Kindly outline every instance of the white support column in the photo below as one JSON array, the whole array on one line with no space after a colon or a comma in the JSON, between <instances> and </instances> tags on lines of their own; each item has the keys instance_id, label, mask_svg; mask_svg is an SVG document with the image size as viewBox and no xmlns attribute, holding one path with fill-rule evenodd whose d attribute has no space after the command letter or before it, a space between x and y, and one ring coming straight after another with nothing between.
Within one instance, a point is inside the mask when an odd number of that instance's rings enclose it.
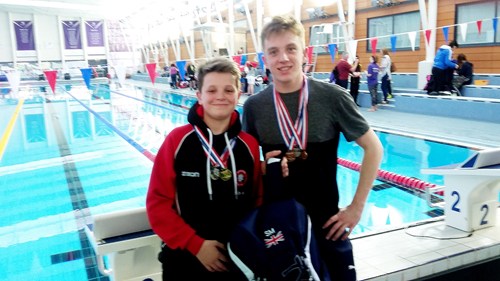
<instances>
[{"instance_id":1,"label":"white support column","mask_svg":"<svg viewBox=\"0 0 500 281\"><path fill-rule=\"evenodd\" d=\"M82 48L84 56L84 59L87 63L88 65L88 57L89 59L88 52L88 48L86 32L86 22L81 16L80 20L81 24L80 25L80 36L82 44Z\"/></svg>"},{"instance_id":2,"label":"white support column","mask_svg":"<svg viewBox=\"0 0 500 281\"><path fill-rule=\"evenodd\" d=\"M301 9L303 2L303 0L295 0L294 3L294 15L297 21L301 22Z\"/></svg>"},{"instance_id":3,"label":"white support column","mask_svg":"<svg viewBox=\"0 0 500 281\"><path fill-rule=\"evenodd\" d=\"M252 41L256 52L257 54L260 50L261 49L257 42L256 36L255 32L251 15L248 7L248 3L245 1L243 1L243 5L245 12L251 35Z\"/></svg>"},{"instance_id":4,"label":"white support column","mask_svg":"<svg viewBox=\"0 0 500 281\"><path fill-rule=\"evenodd\" d=\"M355 51L356 50L351 50L349 42L353 40L353 38L349 32L347 28L347 23L344 12L342 1L337 1L338 15L340 22L340 26L342 29L344 36L344 42L346 51L349 53L349 61L351 61L352 62L355 55ZM348 3L351 4L351 2Z\"/></svg>"},{"instance_id":5,"label":"white support column","mask_svg":"<svg viewBox=\"0 0 500 281\"><path fill-rule=\"evenodd\" d=\"M234 24L235 19L234 12L234 1L232 0L228 0L227 2L228 8L227 6L228 16L229 32L229 36L230 46L231 52L228 53L231 55L235 55L236 53L235 47Z\"/></svg>"},{"instance_id":6,"label":"white support column","mask_svg":"<svg viewBox=\"0 0 500 281\"><path fill-rule=\"evenodd\" d=\"M437 19L437 0L428 0L428 7L426 7L426 0L419 0L419 6L422 26L424 30L428 29L432 30L430 39L429 40L429 44L425 43L426 52L426 56L425 60L418 63L418 89L423 89L427 83L427 75L431 74L432 70L433 60L435 56L436 42L436 37L437 29L436 31Z\"/></svg>"},{"instance_id":7,"label":"white support column","mask_svg":"<svg viewBox=\"0 0 500 281\"><path fill-rule=\"evenodd\" d=\"M354 0L349 0L348 3L348 28L348 32L351 38L355 39L355 30L356 10L356 1Z\"/></svg>"},{"instance_id":8,"label":"white support column","mask_svg":"<svg viewBox=\"0 0 500 281\"><path fill-rule=\"evenodd\" d=\"M36 16L37 15L33 14L33 24L34 24L33 28L33 32L35 43L35 48L36 50L37 62L40 69L42 64L41 57L41 49L42 45L37 35L40 34L40 30L36 21Z\"/></svg>"},{"instance_id":9,"label":"white support column","mask_svg":"<svg viewBox=\"0 0 500 281\"><path fill-rule=\"evenodd\" d=\"M62 21L60 16L57 16L57 22L59 34L60 49L61 57L62 68L64 69L66 68L65 49L65 39L62 25Z\"/></svg>"},{"instance_id":10,"label":"white support column","mask_svg":"<svg viewBox=\"0 0 500 281\"><path fill-rule=\"evenodd\" d=\"M10 12L8 12L9 26L11 46L12 52L13 64L14 68L16 68L17 62L17 51L15 31L14 29L12 15Z\"/></svg>"},{"instance_id":11,"label":"white support column","mask_svg":"<svg viewBox=\"0 0 500 281\"><path fill-rule=\"evenodd\" d=\"M259 47L259 51L262 51L262 44L260 34L262 33L263 25L263 0L256 0L256 15L257 35L257 44Z\"/></svg>"}]
</instances>

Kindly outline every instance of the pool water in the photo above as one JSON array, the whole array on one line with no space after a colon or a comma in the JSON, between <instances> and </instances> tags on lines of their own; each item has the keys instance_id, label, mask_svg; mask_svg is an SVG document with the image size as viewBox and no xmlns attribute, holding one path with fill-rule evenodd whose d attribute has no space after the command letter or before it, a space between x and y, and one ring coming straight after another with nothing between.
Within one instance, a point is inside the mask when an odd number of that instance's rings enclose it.
<instances>
[{"instance_id":1,"label":"pool water","mask_svg":"<svg viewBox=\"0 0 500 281\"><path fill-rule=\"evenodd\" d=\"M2 259L0 266L0 280L37 280L108 280L96 268L95 257L82 228L92 215L144 206L152 163L146 152L156 153L166 134L176 127L187 122L186 117L187 110L195 101L192 96L137 88L122 88L111 92L106 84L95 87L90 96L88 90L81 86L74 85L54 96L35 95L27 99L11 133L5 152L0 160L0 255ZM421 174L420 169L461 162L473 153L471 149L402 136L376 132L386 150L381 168L385 170L437 184L443 185L443 177ZM360 223L353 231L354 235L390 228L440 215L440 211L429 207L425 201L413 191L377 180L370 194ZM356 189L358 172L339 166L340 205L345 206L351 201ZM360 163L363 151L355 144L341 139L339 157ZM16 99L0 103L0 131L4 132L17 104ZM71 96L80 100L76 102Z\"/></svg>"}]
</instances>

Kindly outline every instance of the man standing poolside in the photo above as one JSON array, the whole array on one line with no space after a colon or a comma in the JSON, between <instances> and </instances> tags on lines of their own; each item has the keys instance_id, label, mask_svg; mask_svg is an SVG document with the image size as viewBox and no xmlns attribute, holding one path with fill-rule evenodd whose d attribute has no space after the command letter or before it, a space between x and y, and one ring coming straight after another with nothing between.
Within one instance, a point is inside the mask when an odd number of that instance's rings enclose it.
<instances>
[{"instance_id":1,"label":"man standing poolside","mask_svg":"<svg viewBox=\"0 0 500 281\"><path fill-rule=\"evenodd\" d=\"M376 176L382 156L382 148L379 140L362 115L349 93L337 86L305 78L301 68L306 58L304 34L303 26L292 17L275 17L263 30L261 36L265 58L273 77L273 84L258 94L248 98L244 105L243 114L243 129L255 136L261 145L263 154L277 150L287 159L282 161L284 166L288 165L288 176L285 180L285 188L287 192L305 206L310 216L322 257L329 269L331 276L337 280L356 280L351 247L348 237L354 227L358 224L368 195ZM341 131L348 141L355 141L364 151L360 176L356 192L350 205L340 210L338 206L339 194L336 177L337 169L337 154L339 139ZM320 183L315 185L310 182Z\"/></svg>"}]
</instances>

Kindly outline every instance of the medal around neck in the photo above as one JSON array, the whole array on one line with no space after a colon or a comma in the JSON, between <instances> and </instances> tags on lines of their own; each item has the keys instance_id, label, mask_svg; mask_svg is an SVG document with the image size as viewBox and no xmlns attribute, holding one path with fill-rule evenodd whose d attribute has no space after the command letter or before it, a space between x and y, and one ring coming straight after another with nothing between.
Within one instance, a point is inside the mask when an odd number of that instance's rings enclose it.
<instances>
[{"instance_id":1,"label":"medal around neck","mask_svg":"<svg viewBox=\"0 0 500 281\"><path fill-rule=\"evenodd\" d=\"M231 170L227 169L228 168L223 168L222 170L221 168L220 175L220 179L224 181L227 181L231 179L232 175L232 174Z\"/></svg>"}]
</instances>

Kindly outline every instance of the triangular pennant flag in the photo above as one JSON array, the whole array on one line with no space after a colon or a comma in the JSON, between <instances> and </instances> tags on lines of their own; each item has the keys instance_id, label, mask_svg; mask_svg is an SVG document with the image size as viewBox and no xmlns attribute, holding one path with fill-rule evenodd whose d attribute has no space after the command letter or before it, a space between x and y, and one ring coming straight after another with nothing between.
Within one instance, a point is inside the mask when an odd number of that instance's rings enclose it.
<instances>
[{"instance_id":1,"label":"triangular pennant flag","mask_svg":"<svg viewBox=\"0 0 500 281\"><path fill-rule=\"evenodd\" d=\"M348 42L349 52L351 54L350 58L353 60L355 57L356 52L357 54L357 49L358 41L356 40L352 40Z\"/></svg>"},{"instance_id":2,"label":"triangular pennant flag","mask_svg":"<svg viewBox=\"0 0 500 281\"><path fill-rule=\"evenodd\" d=\"M180 78L181 76L181 81L183 81L185 79L186 67L185 68L186 64L186 61L176 61L176 65L179 70Z\"/></svg>"},{"instance_id":3,"label":"triangular pennant flag","mask_svg":"<svg viewBox=\"0 0 500 281\"><path fill-rule=\"evenodd\" d=\"M264 69L265 67L265 63L264 54L263 52L259 52L257 53L258 57L259 65L261 69Z\"/></svg>"},{"instance_id":4,"label":"triangular pennant flag","mask_svg":"<svg viewBox=\"0 0 500 281\"><path fill-rule=\"evenodd\" d=\"M234 55L233 57L232 55L232 60L238 65L242 64L241 63L241 60L242 56L240 55Z\"/></svg>"},{"instance_id":5,"label":"triangular pennant flag","mask_svg":"<svg viewBox=\"0 0 500 281\"><path fill-rule=\"evenodd\" d=\"M408 34L412 50L413 51L415 51L415 47L416 33L415 31L411 31L413 32L409 32Z\"/></svg>"},{"instance_id":6,"label":"triangular pennant flag","mask_svg":"<svg viewBox=\"0 0 500 281\"><path fill-rule=\"evenodd\" d=\"M391 49L393 53L396 52L396 48L397 36L395 35L391 35L390 39L391 41Z\"/></svg>"},{"instance_id":7,"label":"triangular pennant flag","mask_svg":"<svg viewBox=\"0 0 500 281\"><path fill-rule=\"evenodd\" d=\"M426 31L425 29L425 34L426 42L429 46L430 43L430 39L432 31L431 29L427 29Z\"/></svg>"},{"instance_id":8,"label":"triangular pennant flag","mask_svg":"<svg viewBox=\"0 0 500 281\"><path fill-rule=\"evenodd\" d=\"M374 37L376 38L371 38L370 40L372 52L372 55L375 56L376 54L378 39L379 38Z\"/></svg>"},{"instance_id":9,"label":"triangular pennant flag","mask_svg":"<svg viewBox=\"0 0 500 281\"><path fill-rule=\"evenodd\" d=\"M449 28L448 26L444 26L443 29L442 29L446 44L447 43L449 42Z\"/></svg>"},{"instance_id":10,"label":"triangular pennant flag","mask_svg":"<svg viewBox=\"0 0 500 281\"><path fill-rule=\"evenodd\" d=\"M467 23L461 23L463 24L459 24L460 28L460 30L463 43L464 42L466 41L467 29Z\"/></svg>"},{"instance_id":11,"label":"triangular pennant flag","mask_svg":"<svg viewBox=\"0 0 500 281\"><path fill-rule=\"evenodd\" d=\"M50 87L51 87L53 93L55 94L55 88L57 75L57 71L55 70L48 70L44 71L45 76L48 82Z\"/></svg>"},{"instance_id":12,"label":"triangular pennant flag","mask_svg":"<svg viewBox=\"0 0 500 281\"><path fill-rule=\"evenodd\" d=\"M477 20L476 24L477 24L478 31L479 35L481 34L482 22L482 20Z\"/></svg>"},{"instance_id":13,"label":"triangular pennant flag","mask_svg":"<svg viewBox=\"0 0 500 281\"><path fill-rule=\"evenodd\" d=\"M152 83L153 84L154 84L156 76L156 63L147 63L145 65L151 81Z\"/></svg>"},{"instance_id":14,"label":"triangular pennant flag","mask_svg":"<svg viewBox=\"0 0 500 281\"><path fill-rule=\"evenodd\" d=\"M328 45L328 49L330 54L332 63L336 62L335 61L336 48L336 44L332 44L334 43Z\"/></svg>"},{"instance_id":15,"label":"triangular pennant flag","mask_svg":"<svg viewBox=\"0 0 500 281\"><path fill-rule=\"evenodd\" d=\"M314 47L313 46L310 46L306 47L307 63L308 64L312 64L312 59Z\"/></svg>"},{"instance_id":16,"label":"triangular pennant flag","mask_svg":"<svg viewBox=\"0 0 500 281\"><path fill-rule=\"evenodd\" d=\"M91 68L81 68L80 70L82 74L82 77L88 89L90 90L91 86L90 84L90 80L92 72Z\"/></svg>"},{"instance_id":17,"label":"triangular pennant flag","mask_svg":"<svg viewBox=\"0 0 500 281\"><path fill-rule=\"evenodd\" d=\"M11 89L11 94L12 96L16 96L18 92L20 84L21 79L21 75L19 71L15 70L11 70L13 71L8 71L5 73L8 81L10 85Z\"/></svg>"},{"instance_id":18,"label":"triangular pennant flag","mask_svg":"<svg viewBox=\"0 0 500 281\"><path fill-rule=\"evenodd\" d=\"M117 76L118 81L120 84L120 86L123 86L125 82L126 76L126 70L125 66L121 65L117 65L119 66L114 66L116 76Z\"/></svg>"},{"instance_id":19,"label":"triangular pennant flag","mask_svg":"<svg viewBox=\"0 0 500 281\"><path fill-rule=\"evenodd\" d=\"M497 31L498 19L499 18L493 18L492 22L494 31L495 35Z\"/></svg>"},{"instance_id":20,"label":"triangular pennant flag","mask_svg":"<svg viewBox=\"0 0 500 281\"><path fill-rule=\"evenodd\" d=\"M248 55L245 54L241 55L241 60L240 65L245 65L247 61L247 56Z\"/></svg>"}]
</instances>

